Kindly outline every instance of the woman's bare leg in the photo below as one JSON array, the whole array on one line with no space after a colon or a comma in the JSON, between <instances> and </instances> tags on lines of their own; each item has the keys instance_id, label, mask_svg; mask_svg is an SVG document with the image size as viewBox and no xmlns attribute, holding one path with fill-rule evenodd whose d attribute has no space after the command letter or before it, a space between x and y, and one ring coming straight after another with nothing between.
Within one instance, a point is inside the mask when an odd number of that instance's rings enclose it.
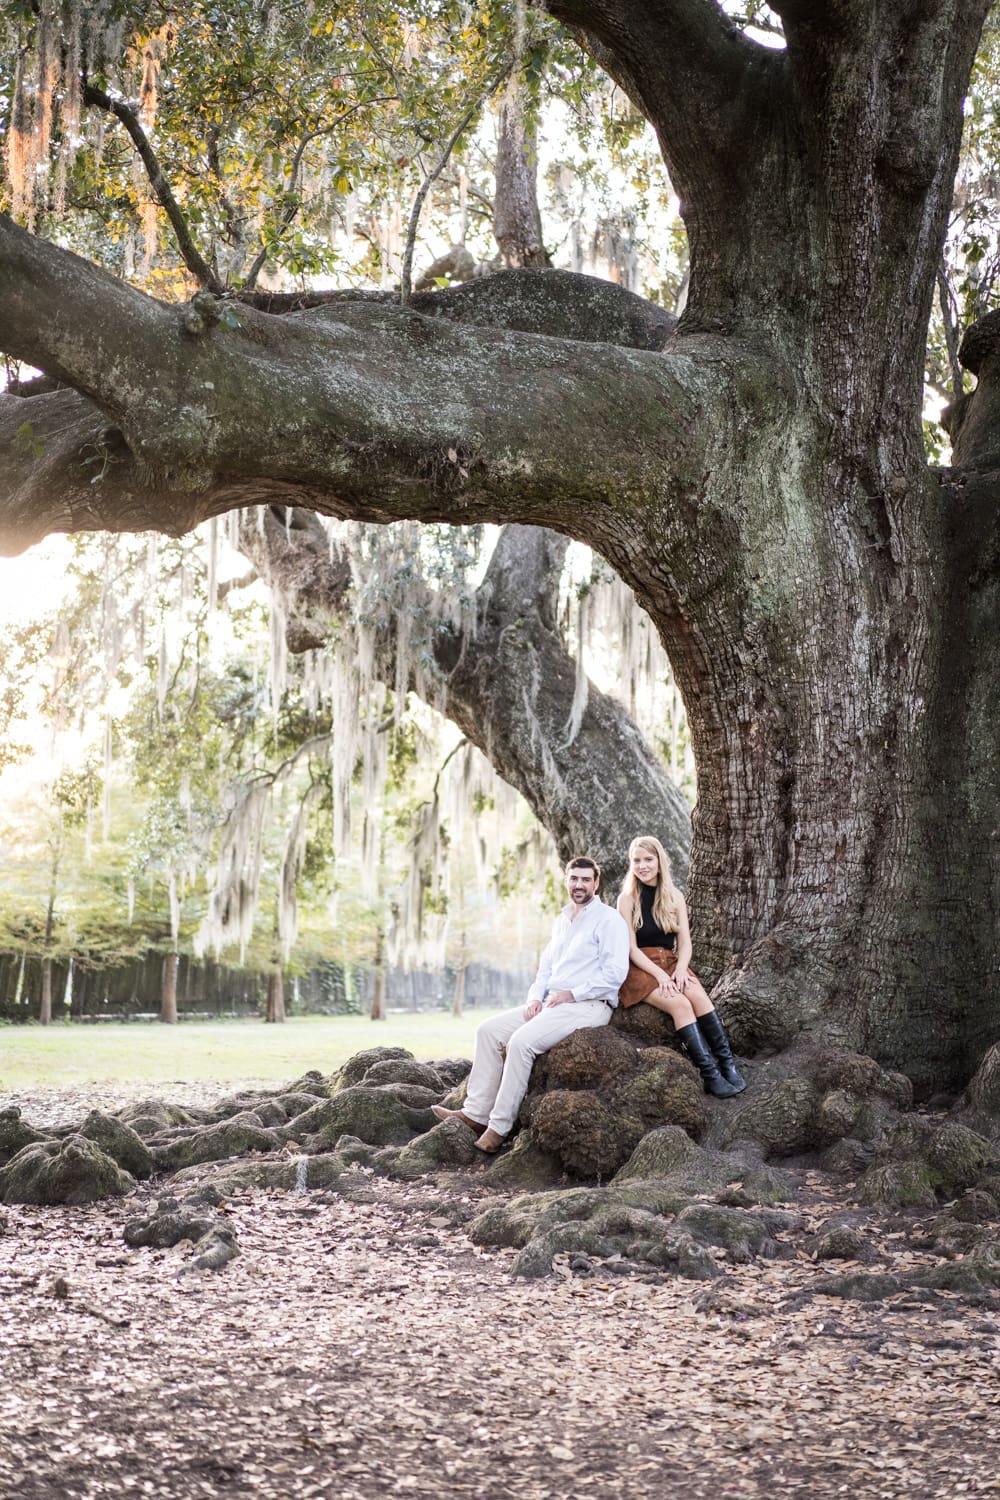
<instances>
[{"instance_id":1,"label":"woman's bare leg","mask_svg":"<svg viewBox=\"0 0 1000 1500\"><path fill-rule=\"evenodd\" d=\"M683 988L683 997L688 1001L694 1016L698 1017L706 1014L714 1010L714 1006L703 986L694 974L689 972Z\"/></svg>"},{"instance_id":2,"label":"woman's bare leg","mask_svg":"<svg viewBox=\"0 0 1000 1500\"><path fill-rule=\"evenodd\" d=\"M696 1014L685 994L675 990L668 993L658 989L645 998L645 1002L657 1009L670 1015L676 1030L695 1023ZM708 1008L712 1008L709 1001Z\"/></svg>"}]
</instances>

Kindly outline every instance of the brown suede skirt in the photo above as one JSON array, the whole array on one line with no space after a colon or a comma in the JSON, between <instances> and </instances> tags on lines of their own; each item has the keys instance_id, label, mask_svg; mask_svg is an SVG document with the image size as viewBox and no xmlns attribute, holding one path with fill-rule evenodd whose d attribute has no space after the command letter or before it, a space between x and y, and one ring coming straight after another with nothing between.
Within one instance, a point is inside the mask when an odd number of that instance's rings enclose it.
<instances>
[{"instance_id":1,"label":"brown suede skirt","mask_svg":"<svg viewBox=\"0 0 1000 1500\"><path fill-rule=\"evenodd\" d=\"M657 982L654 977L636 965L630 959L627 977L619 992L619 1002L624 1007L630 1007L646 999L657 987ZM639 950L667 974L672 976L677 964L677 952L661 947L644 947Z\"/></svg>"}]
</instances>

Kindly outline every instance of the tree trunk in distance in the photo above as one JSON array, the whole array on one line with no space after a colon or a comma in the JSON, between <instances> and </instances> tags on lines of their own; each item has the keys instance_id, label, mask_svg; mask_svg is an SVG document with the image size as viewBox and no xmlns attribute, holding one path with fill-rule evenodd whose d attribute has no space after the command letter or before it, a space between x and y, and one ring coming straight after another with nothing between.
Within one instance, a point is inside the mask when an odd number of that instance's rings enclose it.
<instances>
[{"instance_id":1,"label":"tree trunk in distance","mask_svg":"<svg viewBox=\"0 0 1000 1500\"><path fill-rule=\"evenodd\" d=\"M161 986L161 1002L159 1019L162 1024L177 1024L178 1016L176 983L178 967L178 953L169 953L164 956L162 967Z\"/></svg>"},{"instance_id":2,"label":"tree trunk in distance","mask_svg":"<svg viewBox=\"0 0 1000 1500\"><path fill-rule=\"evenodd\" d=\"M62 824L60 820L54 845L50 876L50 890L47 904L42 963L42 980L39 1019L40 1024L47 1025L52 1022L52 966L51 947L54 928L58 874L62 848Z\"/></svg>"},{"instance_id":3,"label":"tree trunk in distance","mask_svg":"<svg viewBox=\"0 0 1000 1500\"><path fill-rule=\"evenodd\" d=\"M375 1021L384 1021L386 1017L385 999L384 932L381 927L377 930L373 970L373 987L370 1011L370 1020Z\"/></svg>"},{"instance_id":4,"label":"tree trunk in distance","mask_svg":"<svg viewBox=\"0 0 1000 1500\"><path fill-rule=\"evenodd\" d=\"M466 983L467 963L466 939L464 931L461 935L453 998L452 1012L455 1017L461 1017L463 1013Z\"/></svg>"},{"instance_id":5,"label":"tree trunk in distance","mask_svg":"<svg viewBox=\"0 0 1000 1500\"><path fill-rule=\"evenodd\" d=\"M41 995L38 1020L41 1025L49 1025L52 1020L52 957L46 954L42 957L41 972Z\"/></svg>"},{"instance_id":6,"label":"tree trunk in distance","mask_svg":"<svg viewBox=\"0 0 1000 1500\"><path fill-rule=\"evenodd\" d=\"M286 1018L283 976L281 969L277 968L268 975L266 1011L265 1021L269 1023L283 1023Z\"/></svg>"},{"instance_id":7,"label":"tree trunk in distance","mask_svg":"<svg viewBox=\"0 0 1000 1500\"><path fill-rule=\"evenodd\" d=\"M543 240L542 225L537 196L536 164L537 160L536 143L525 127L523 95L523 87L518 76L513 76L509 84L499 118L499 135L495 170L494 233L505 266L509 268L543 268L549 263Z\"/></svg>"}]
</instances>

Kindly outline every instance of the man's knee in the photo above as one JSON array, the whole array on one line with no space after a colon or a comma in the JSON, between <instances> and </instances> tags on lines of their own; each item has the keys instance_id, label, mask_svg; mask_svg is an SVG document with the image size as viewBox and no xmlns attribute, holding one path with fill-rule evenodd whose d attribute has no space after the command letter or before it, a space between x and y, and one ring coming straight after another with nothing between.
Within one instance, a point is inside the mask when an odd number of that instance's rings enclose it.
<instances>
[{"instance_id":1,"label":"man's knee","mask_svg":"<svg viewBox=\"0 0 1000 1500\"><path fill-rule=\"evenodd\" d=\"M474 1039L496 1045L503 1046L507 1044L508 1026L508 1013L503 1013L486 1019L477 1026Z\"/></svg>"},{"instance_id":2,"label":"man's knee","mask_svg":"<svg viewBox=\"0 0 1000 1500\"><path fill-rule=\"evenodd\" d=\"M495 1029L492 1024L495 1018L491 1018L480 1023L477 1027L474 1036L474 1044L484 1043L489 1044L495 1043Z\"/></svg>"},{"instance_id":3,"label":"man's knee","mask_svg":"<svg viewBox=\"0 0 1000 1500\"><path fill-rule=\"evenodd\" d=\"M507 1044L507 1060L518 1059L530 1064L537 1057L548 1050L555 1043L544 1041L525 1027L514 1033Z\"/></svg>"}]
</instances>

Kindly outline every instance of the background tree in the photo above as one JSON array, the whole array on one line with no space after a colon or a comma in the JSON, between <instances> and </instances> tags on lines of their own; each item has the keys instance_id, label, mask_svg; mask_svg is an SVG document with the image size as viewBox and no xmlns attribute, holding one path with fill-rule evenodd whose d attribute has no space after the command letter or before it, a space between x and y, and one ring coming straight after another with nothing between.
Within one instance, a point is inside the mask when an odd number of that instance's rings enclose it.
<instances>
[{"instance_id":1,"label":"background tree","mask_svg":"<svg viewBox=\"0 0 1000 1500\"><path fill-rule=\"evenodd\" d=\"M315 648L330 640L333 632L363 628L367 641L347 647L370 659L374 676L400 691L412 690L452 720L504 778L520 792L553 839L562 860L584 847L600 852L607 889L615 890L623 873L622 827L656 827L682 883L687 879L690 817L685 799L621 701L600 691L583 673L557 622L566 541L547 529L507 526L500 534L481 583L470 589L458 563L441 552L424 573L408 543L368 552L361 565L361 584L356 590L347 549L306 512L297 512L291 525L280 508L240 525L240 546L284 603L291 649ZM624 642L619 642L619 689L634 671ZM631 628L635 606L629 599L622 614ZM429 575L435 568L445 575L435 582ZM465 608L455 607L465 590Z\"/></svg>"},{"instance_id":2,"label":"background tree","mask_svg":"<svg viewBox=\"0 0 1000 1500\"><path fill-rule=\"evenodd\" d=\"M550 13L570 26L654 125L682 202L691 251L689 298L675 332L630 313L616 342L598 315L618 291L515 270L400 310L389 297L311 298L289 317L202 293L189 307L155 302L7 219L0 219L4 345L70 389L3 399L0 426L13 455L4 479L8 546L61 526L187 528L203 517L261 499L369 520L502 520L550 526L586 539L630 584L660 631L687 705L699 777L691 898L703 967L717 973L734 957L717 992L746 1047L784 1046L802 1032L846 1042L903 1066L923 1085L964 1079L997 1027L996 759L991 706L996 700L996 507L990 482L928 471L920 424L925 342L959 158L963 100L987 8L986 0L946 0L915 15L908 4L776 4L785 46L766 49L710 0L673 0L660 7L551 0ZM87 450L98 460L97 484L83 478ZM29 459L22 438L45 449Z\"/></svg>"},{"instance_id":3,"label":"background tree","mask_svg":"<svg viewBox=\"0 0 1000 1500\"><path fill-rule=\"evenodd\" d=\"M47 842L49 855L47 892L44 928L42 935L41 988L38 1019L43 1026L52 1022L52 962L57 920L57 903L68 832L75 827L79 827L87 816L88 807L96 789L94 771L78 773L64 771L52 782L48 798L50 810L49 831Z\"/></svg>"}]
</instances>

